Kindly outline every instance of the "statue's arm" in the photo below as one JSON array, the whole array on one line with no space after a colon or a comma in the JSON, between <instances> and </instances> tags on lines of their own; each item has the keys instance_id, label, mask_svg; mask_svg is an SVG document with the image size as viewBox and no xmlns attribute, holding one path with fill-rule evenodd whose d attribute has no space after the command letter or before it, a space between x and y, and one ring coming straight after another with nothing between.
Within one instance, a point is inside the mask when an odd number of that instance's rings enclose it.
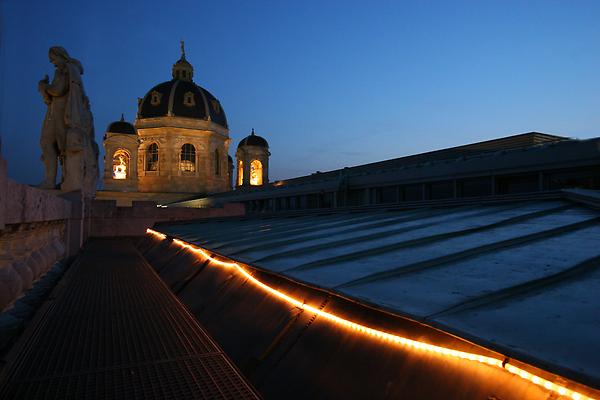
<instances>
[{"instance_id":1,"label":"statue's arm","mask_svg":"<svg viewBox=\"0 0 600 400\"><path fill-rule=\"evenodd\" d=\"M42 97L45 104L49 105L50 104L52 100L50 96L46 91L46 87L48 86L49 82L49 80L48 75L45 75L44 79L40 80L38 83L38 90Z\"/></svg>"},{"instance_id":2,"label":"statue's arm","mask_svg":"<svg viewBox=\"0 0 600 400\"><path fill-rule=\"evenodd\" d=\"M57 71L52 82L53 83L46 83L44 89L47 94L53 97L58 97L62 96L66 94L68 90L67 78L65 74Z\"/></svg>"}]
</instances>

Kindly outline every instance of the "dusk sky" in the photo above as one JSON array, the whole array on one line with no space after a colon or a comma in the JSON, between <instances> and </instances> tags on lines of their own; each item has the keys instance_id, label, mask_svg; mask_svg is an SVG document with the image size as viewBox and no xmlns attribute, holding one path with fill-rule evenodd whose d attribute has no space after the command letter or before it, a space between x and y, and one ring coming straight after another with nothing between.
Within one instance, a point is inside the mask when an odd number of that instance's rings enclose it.
<instances>
[{"instance_id":1,"label":"dusk sky","mask_svg":"<svg viewBox=\"0 0 600 400\"><path fill-rule=\"evenodd\" d=\"M230 155L252 128L269 141L271 154L270 179L274 180L370 162L531 131L585 138L600 136L600 1L361 1L138 1L40 1L0 0L0 130L3 156L8 161L9 176L25 183L39 183L43 173L38 140L46 108L37 91L37 81L54 72L47 55L49 46L61 45L84 64L84 84L92 106L98 144L108 124L122 115L134 122L138 99L156 84L171 79L171 66L179 57L179 40L185 40L187 58L195 68L194 81L216 95L228 116L231 138Z\"/></svg>"}]
</instances>

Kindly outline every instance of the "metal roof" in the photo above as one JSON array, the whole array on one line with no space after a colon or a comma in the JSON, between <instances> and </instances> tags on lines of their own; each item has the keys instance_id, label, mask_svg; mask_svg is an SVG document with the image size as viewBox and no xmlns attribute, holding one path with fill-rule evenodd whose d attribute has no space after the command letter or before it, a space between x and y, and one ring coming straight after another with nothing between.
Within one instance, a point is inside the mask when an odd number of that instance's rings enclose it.
<instances>
[{"instance_id":1,"label":"metal roof","mask_svg":"<svg viewBox=\"0 0 600 400\"><path fill-rule=\"evenodd\" d=\"M274 218L242 218L161 225L160 231L233 259L403 316L422 321L559 373L566 371L597 387L600 381L600 343L597 336L600 331L600 210L561 198L407 210L395 209L373 209L363 212L346 212L281 216Z\"/></svg>"},{"instance_id":2,"label":"metal roof","mask_svg":"<svg viewBox=\"0 0 600 400\"><path fill-rule=\"evenodd\" d=\"M60 282L29 323L22 337L7 357L0 374L0 398L5 400L14 399L216 399L260 399L258 395L222 350L164 284L130 241L122 238L95 239L88 242Z\"/></svg>"}]
</instances>

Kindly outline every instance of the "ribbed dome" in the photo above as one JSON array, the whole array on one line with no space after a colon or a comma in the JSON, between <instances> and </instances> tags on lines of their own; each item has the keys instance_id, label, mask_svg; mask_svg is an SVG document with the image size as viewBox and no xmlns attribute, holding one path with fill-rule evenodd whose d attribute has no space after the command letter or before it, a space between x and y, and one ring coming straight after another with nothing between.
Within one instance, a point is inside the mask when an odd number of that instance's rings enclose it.
<instances>
[{"instance_id":1,"label":"ribbed dome","mask_svg":"<svg viewBox=\"0 0 600 400\"><path fill-rule=\"evenodd\" d=\"M173 65L172 72L173 79L159 84L150 89L143 99L139 107L138 118L179 117L208 120L227 128L227 119L219 101L207 90L197 85L192 81L193 73L193 67L186 59L182 41L181 46L181 58Z\"/></svg>"},{"instance_id":2,"label":"ribbed dome","mask_svg":"<svg viewBox=\"0 0 600 400\"><path fill-rule=\"evenodd\" d=\"M124 117L123 113L119 121L112 122L108 127L106 131L112 133L131 134L135 135L136 133L134 126L130 123L125 121Z\"/></svg>"},{"instance_id":3,"label":"ribbed dome","mask_svg":"<svg viewBox=\"0 0 600 400\"><path fill-rule=\"evenodd\" d=\"M264 138L259 136L255 134L254 129L252 129L252 131L250 135L241 140L239 144L238 143L238 148L242 147L243 146L254 146L267 148L269 147L268 142Z\"/></svg>"},{"instance_id":4,"label":"ribbed dome","mask_svg":"<svg viewBox=\"0 0 600 400\"><path fill-rule=\"evenodd\" d=\"M226 128L228 127L225 113L219 102L210 92L191 81L173 79L173 80L161 83L152 88L144 97L140 106L139 119L170 116L209 120Z\"/></svg>"}]
</instances>

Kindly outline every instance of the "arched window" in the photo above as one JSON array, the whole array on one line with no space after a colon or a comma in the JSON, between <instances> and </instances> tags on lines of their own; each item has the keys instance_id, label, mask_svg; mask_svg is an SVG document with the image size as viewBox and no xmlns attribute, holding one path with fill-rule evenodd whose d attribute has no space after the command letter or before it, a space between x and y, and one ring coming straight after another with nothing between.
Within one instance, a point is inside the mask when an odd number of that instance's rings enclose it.
<instances>
[{"instance_id":1,"label":"arched window","mask_svg":"<svg viewBox=\"0 0 600 400\"><path fill-rule=\"evenodd\" d=\"M130 170L130 157L129 153L122 149L118 149L114 154L112 159L113 171L112 178L118 180L125 179L129 176Z\"/></svg>"},{"instance_id":2,"label":"arched window","mask_svg":"<svg viewBox=\"0 0 600 400\"><path fill-rule=\"evenodd\" d=\"M243 182L243 162L244 161L240 160L238 162L238 172L237 170L238 176L238 186L242 186Z\"/></svg>"},{"instance_id":3,"label":"arched window","mask_svg":"<svg viewBox=\"0 0 600 400\"><path fill-rule=\"evenodd\" d=\"M220 175L220 155L218 150L215 150L214 155L214 161L215 175Z\"/></svg>"},{"instance_id":4,"label":"arched window","mask_svg":"<svg viewBox=\"0 0 600 400\"><path fill-rule=\"evenodd\" d=\"M250 185L262 185L263 180L262 179L263 175L262 170L262 163L258 160L254 160L251 162L250 169Z\"/></svg>"},{"instance_id":5,"label":"arched window","mask_svg":"<svg viewBox=\"0 0 600 400\"><path fill-rule=\"evenodd\" d=\"M186 172L195 172L196 168L195 169L196 161L196 155L195 148L192 144L186 143L181 147L180 166L180 170Z\"/></svg>"},{"instance_id":6,"label":"arched window","mask_svg":"<svg viewBox=\"0 0 600 400\"><path fill-rule=\"evenodd\" d=\"M153 144L149 145L146 151L146 170L149 171L158 171L159 159L158 145L155 143L151 143Z\"/></svg>"}]
</instances>

